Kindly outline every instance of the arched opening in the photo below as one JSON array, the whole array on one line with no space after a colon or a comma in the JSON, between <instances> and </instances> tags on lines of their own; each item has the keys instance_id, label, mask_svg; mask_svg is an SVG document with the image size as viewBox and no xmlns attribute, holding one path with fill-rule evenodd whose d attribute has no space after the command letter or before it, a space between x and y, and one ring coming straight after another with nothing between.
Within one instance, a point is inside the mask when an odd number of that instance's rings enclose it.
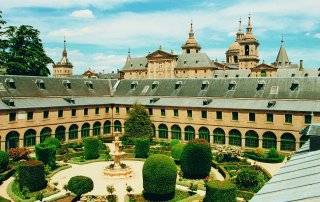
<instances>
[{"instance_id":1,"label":"arched opening","mask_svg":"<svg viewBox=\"0 0 320 202\"><path fill-rule=\"evenodd\" d=\"M159 134L159 138L162 138L167 139L168 137L168 128L165 124L161 124L158 126Z\"/></svg>"},{"instance_id":2,"label":"arched opening","mask_svg":"<svg viewBox=\"0 0 320 202\"><path fill-rule=\"evenodd\" d=\"M36 143L36 131L32 129L29 129L25 132L24 137L24 146L26 147L30 147L35 145Z\"/></svg>"},{"instance_id":3,"label":"arched opening","mask_svg":"<svg viewBox=\"0 0 320 202\"><path fill-rule=\"evenodd\" d=\"M108 120L104 122L103 129L103 134L110 134L111 132L111 122Z\"/></svg>"},{"instance_id":4,"label":"arched opening","mask_svg":"<svg viewBox=\"0 0 320 202\"><path fill-rule=\"evenodd\" d=\"M245 55L248 56L249 54L249 45L245 45Z\"/></svg>"},{"instance_id":5,"label":"arched opening","mask_svg":"<svg viewBox=\"0 0 320 202\"><path fill-rule=\"evenodd\" d=\"M98 136L102 133L100 132L101 130L101 123L99 122L95 122L93 125L93 136Z\"/></svg>"},{"instance_id":6,"label":"arched opening","mask_svg":"<svg viewBox=\"0 0 320 202\"><path fill-rule=\"evenodd\" d=\"M181 128L177 125L173 125L171 128L172 139L179 139L180 141L181 137Z\"/></svg>"},{"instance_id":7,"label":"arched opening","mask_svg":"<svg viewBox=\"0 0 320 202\"><path fill-rule=\"evenodd\" d=\"M114 131L117 132L122 132L122 125L120 121L119 120L115 120L117 121L114 121Z\"/></svg>"},{"instance_id":8,"label":"arched opening","mask_svg":"<svg viewBox=\"0 0 320 202\"><path fill-rule=\"evenodd\" d=\"M231 131L230 129L229 136L229 143L230 145L241 146L241 132L239 130L233 129Z\"/></svg>"},{"instance_id":9,"label":"arched opening","mask_svg":"<svg viewBox=\"0 0 320 202\"><path fill-rule=\"evenodd\" d=\"M65 134L66 128L63 126L58 126L55 131L55 136L58 140L63 141L65 141Z\"/></svg>"},{"instance_id":10,"label":"arched opening","mask_svg":"<svg viewBox=\"0 0 320 202\"><path fill-rule=\"evenodd\" d=\"M19 133L15 131L13 131L9 132L6 136L6 150L8 150L12 148L16 148L19 147Z\"/></svg>"},{"instance_id":11,"label":"arched opening","mask_svg":"<svg viewBox=\"0 0 320 202\"><path fill-rule=\"evenodd\" d=\"M255 148L259 146L259 137L257 133L258 132L252 131L254 130L250 130L246 132L245 137L245 146L248 147Z\"/></svg>"},{"instance_id":12,"label":"arched opening","mask_svg":"<svg viewBox=\"0 0 320 202\"><path fill-rule=\"evenodd\" d=\"M268 131L264 133L263 136L263 146L262 144L263 148L269 149L272 148L277 148L277 140L276 135L272 132Z\"/></svg>"},{"instance_id":13,"label":"arched opening","mask_svg":"<svg viewBox=\"0 0 320 202\"><path fill-rule=\"evenodd\" d=\"M300 147L304 144L309 140L309 136L305 135L302 135L300 138L300 145L299 143Z\"/></svg>"},{"instance_id":14,"label":"arched opening","mask_svg":"<svg viewBox=\"0 0 320 202\"><path fill-rule=\"evenodd\" d=\"M78 126L76 124L72 124L69 129L69 139L71 140L79 138L78 137Z\"/></svg>"},{"instance_id":15,"label":"arched opening","mask_svg":"<svg viewBox=\"0 0 320 202\"><path fill-rule=\"evenodd\" d=\"M296 147L296 141L294 135L290 133L284 133L281 137L281 144L280 149L286 151L295 151Z\"/></svg>"},{"instance_id":16,"label":"arched opening","mask_svg":"<svg viewBox=\"0 0 320 202\"><path fill-rule=\"evenodd\" d=\"M52 131L51 128L47 127L43 128L40 132L40 143L44 142L46 138L51 136Z\"/></svg>"},{"instance_id":17,"label":"arched opening","mask_svg":"<svg viewBox=\"0 0 320 202\"><path fill-rule=\"evenodd\" d=\"M209 129L205 127L201 127L198 132L199 132L199 139L205 139L209 144L210 142L210 133Z\"/></svg>"},{"instance_id":18,"label":"arched opening","mask_svg":"<svg viewBox=\"0 0 320 202\"><path fill-rule=\"evenodd\" d=\"M90 124L88 123L84 123L81 128L81 138L84 138L89 136L90 134Z\"/></svg>"},{"instance_id":19,"label":"arched opening","mask_svg":"<svg viewBox=\"0 0 320 202\"><path fill-rule=\"evenodd\" d=\"M232 58L234 59L234 63L238 63L238 57L236 55Z\"/></svg>"},{"instance_id":20,"label":"arched opening","mask_svg":"<svg viewBox=\"0 0 320 202\"><path fill-rule=\"evenodd\" d=\"M191 126L186 126L185 129L185 140L187 141L194 140L195 138L195 129Z\"/></svg>"},{"instance_id":21,"label":"arched opening","mask_svg":"<svg viewBox=\"0 0 320 202\"><path fill-rule=\"evenodd\" d=\"M151 124L152 132L152 137L156 137L156 129L154 124Z\"/></svg>"},{"instance_id":22,"label":"arched opening","mask_svg":"<svg viewBox=\"0 0 320 202\"><path fill-rule=\"evenodd\" d=\"M262 77L266 77L267 75L267 74L265 70L262 70L260 73L261 78Z\"/></svg>"},{"instance_id":23,"label":"arched opening","mask_svg":"<svg viewBox=\"0 0 320 202\"><path fill-rule=\"evenodd\" d=\"M213 132L214 139L214 143L219 144L225 144L225 134L224 130L220 128L216 128Z\"/></svg>"}]
</instances>

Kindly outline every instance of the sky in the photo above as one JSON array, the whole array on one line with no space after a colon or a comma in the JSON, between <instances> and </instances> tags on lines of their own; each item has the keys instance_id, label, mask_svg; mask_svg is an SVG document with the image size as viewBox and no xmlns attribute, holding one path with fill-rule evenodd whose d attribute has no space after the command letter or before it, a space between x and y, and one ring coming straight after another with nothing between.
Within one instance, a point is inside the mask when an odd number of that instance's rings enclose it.
<instances>
[{"instance_id":1,"label":"sky","mask_svg":"<svg viewBox=\"0 0 320 202\"><path fill-rule=\"evenodd\" d=\"M125 0L0 0L0 9L3 13L3 17L9 25L29 24L38 29L47 54L56 62L60 60L63 47L63 38L66 37L67 43L68 57L73 64L75 74L81 74L89 68L97 72L108 72L120 70L124 64L130 47L132 57L144 56L158 49L161 44L163 50L168 52L172 50L177 54L181 53L181 45L186 41L191 21L194 25L195 35L204 52L212 59L225 60L225 53L229 46L234 40L240 17L244 28L246 27L248 14L251 14L254 28L253 32L260 43L259 49L261 62L269 63L274 62L279 48L282 34L284 37L285 45L290 61L297 64L303 58L305 67L320 68L320 0L222 0L218 1L214 0Z\"/></svg>"}]
</instances>

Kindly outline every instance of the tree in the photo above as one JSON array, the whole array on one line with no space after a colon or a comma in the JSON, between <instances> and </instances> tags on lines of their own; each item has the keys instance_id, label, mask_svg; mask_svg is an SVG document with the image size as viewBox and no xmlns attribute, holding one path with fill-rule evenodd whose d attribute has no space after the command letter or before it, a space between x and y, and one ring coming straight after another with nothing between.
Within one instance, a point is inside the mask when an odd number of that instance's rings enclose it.
<instances>
[{"instance_id":1,"label":"tree","mask_svg":"<svg viewBox=\"0 0 320 202\"><path fill-rule=\"evenodd\" d=\"M68 182L67 189L76 195L76 197L74 200L75 202L78 198L79 200L81 196L82 195L89 192L93 190L94 186L92 179L88 177L84 176L75 176L71 178L70 179Z\"/></svg>"},{"instance_id":2,"label":"tree","mask_svg":"<svg viewBox=\"0 0 320 202\"><path fill-rule=\"evenodd\" d=\"M4 28L4 27L6 23L7 22L2 19L2 13L0 10L0 69L4 67L5 61L7 57L6 56L6 50L8 46L8 41L7 41L5 36L6 32Z\"/></svg>"},{"instance_id":3,"label":"tree","mask_svg":"<svg viewBox=\"0 0 320 202\"><path fill-rule=\"evenodd\" d=\"M130 111L125 123L125 135L131 138L132 137L144 137L151 138L152 134L152 123L150 119L150 117L145 108L141 105L135 104L131 110Z\"/></svg>"}]
</instances>

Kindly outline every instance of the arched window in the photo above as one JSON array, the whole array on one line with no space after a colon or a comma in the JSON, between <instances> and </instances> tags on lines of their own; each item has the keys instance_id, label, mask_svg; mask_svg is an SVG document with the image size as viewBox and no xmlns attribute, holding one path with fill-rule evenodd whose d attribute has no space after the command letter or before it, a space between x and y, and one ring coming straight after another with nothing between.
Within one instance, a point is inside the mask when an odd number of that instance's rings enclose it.
<instances>
[{"instance_id":1,"label":"arched window","mask_svg":"<svg viewBox=\"0 0 320 202\"><path fill-rule=\"evenodd\" d=\"M9 132L6 136L6 150L8 150L12 148L15 148L19 147L19 135L20 137L19 133L15 131L13 131Z\"/></svg>"},{"instance_id":2,"label":"arched window","mask_svg":"<svg viewBox=\"0 0 320 202\"><path fill-rule=\"evenodd\" d=\"M266 77L267 75L267 74L265 70L262 70L260 73L261 78L262 77Z\"/></svg>"},{"instance_id":3,"label":"arched window","mask_svg":"<svg viewBox=\"0 0 320 202\"><path fill-rule=\"evenodd\" d=\"M104 122L103 129L103 134L110 134L111 132L111 122L108 120Z\"/></svg>"},{"instance_id":4,"label":"arched window","mask_svg":"<svg viewBox=\"0 0 320 202\"><path fill-rule=\"evenodd\" d=\"M120 121L119 120L115 120L117 121L114 121L114 131L117 132L122 132L122 125Z\"/></svg>"},{"instance_id":5,"label":"arched window","mask_svg":"<svg viewBox=\"0 0 320 202\"><path fill-rule=\"evenodd\" d=\"M65 141L65 134L66 128L63 126L58 126L56 129L55 133L55 137L59 140L61 141Z\"/></svg>"},{"instance_id":6,"label":"arched window","mask_svg":"<svg viewBox=\"0 0 320 202\"><path fill-rule=\"evenodd\" d=\"M284 133L281 137L281 148L280 148L281 150L290 151L295 151L296 147L296 141L294 135L290 133Z\"/></svg>"},{"instance_id":7,"label":"arched window","mask_svg":"<svg viewBox=\"0 0 320 202\"><path fill-rule=\"evenodd\" d=\"M186 126L185 129L185 140L187 141L194 140L195 136L195 131L193 127L191 126Z\"/></svg>"},{"instance_id":8,"label":"arched window","mask_svg":"<svg viewBox=\"0 0 320 202\"><path fill-rule=\"evenodd\" d=\"M216 128L213 132L214 138L214 143L219 144L225 144L225 134L224 130L220 128Z\"/></svg>"},{"instance_id":9,"label":"arched window","mask_svg":"<svg viewBox=\"0 0 320 202\"><path fill-rule=\"evenodd\" d=\"M258 132L252 131L254 130L250 130L246 132L245 137L245 146L248 147L255 148L259 146L259 137L257 133Z\"/></svg>"},{"instance_id":10,"label":"arched window","mask_svg":"<svg viewBox=\"0 0 320 202\"><path fill-rule=\"evenodd\" d=\"M232 129L231 131L230 129L229 136L229 143L230 145L241 146L241 135L240 131L236 130L237 129Z\"/></svg>"},{"instance_id":11,"label":"arched window","mask_svg":"<svg viewBox=\"0 0 320 202\"><path fill-rule=\"evenodd\" d=\"M245 45L245 54L247 57L250 53L249 52L249 45Z\"/></svg>"},{"instance_id":12,"label":"arched window","mask_svg":"<svg viewBox=\"0 0 320 202\"><path fill-rule=\"evenodd\" d=\"M40 143L44 142L46 138L51 136L52 131L51 128L47 127L43 128L40 132Z\"/></svg>"},{"instance_id":13,"label":"arched window","mask_svg":"<svg viewBox=\"0 0 320 202\"><path fill-rule=\"evenodd\" d=\"M209 129L205 127L201 127L198 132L199 132L199 139L205 139L209 144L210 142L210 133Z\"/></svg>"},{"instance_id":14,"label":"arched window","mask_svg":"<svg viewBox=\"0 0 320 202\"><path fill-rule=\"evenodd\" d=\"M235 55L233 59L234 59L234 63L238 63L238 56Z\"/></svg>"},{"instance_id":15,"label":"arched window","mask_svg":"<svg viewBox=\"0 0 320 202\"><path fill-rule=\"evenodd\" d=\"M179 139L180 141L181 137L181 129L178 125L174 125L171 127L172 139Z\"/></svg>"},{"instance_id":16,"label":"arched window","mask_svg":"<svg viewBox=\"0 0 320 202\"><path fill-rule=\"evenodd\" d=\"M76 124L72 124L69 129L69 139L71 140L79 138L78 137L78 126Z\"/></svg>"},{"instance_id":17,"label":"arched window","mask_svg":"<svg viewBox=\"0 0 320 202\"><path fill-rule=\"evenodd\" d=\"M81 137L84 138L89 136L90 134L90 124L88 123L84 123L81 128Z\"/></svg>"},{"instance_id":18,"label":"arched window","mask_svg":"<svg viewBox=\"0 0 320 202\"><path fill-rule=\"evenodd\" d=\"M95 122L93 125L93 135L95 136L99 136L100 134L101 127L101 123L99 122Z\"/></svg>"},{"instance_id":19,"label":"arched window","mask_svg":"<svg viewBox=\"0 0 320 202\"><path fill-rule=\"evenodd\" d=\"M277 148L277 140L276 136L273 132L267 131L269 132L265 132L263 135L263 148L269 149L272 148Z\"/></svg>"},{"instance_id":20,"label":"arched window","mask_svg":"<svg viewBox=\"0 0 320 202\"><path fill-rule=\"evenodd\" d=\"M168 129L166 125L165 124L161 124L158 126L159 134L159 138L162 138L167 139L168 137Z\"/></svg>"},{"instance_id":21,"label":"arched window","mask_svg":"<svg viewBox=\"0 0 320 202\"><path fill-rule=\"evenodd\" d=\"M24 137L24 146L27 147L34 146L36 143L36 131L32 129L29 129L25 132Z\"/></svg>"}]
</instances>

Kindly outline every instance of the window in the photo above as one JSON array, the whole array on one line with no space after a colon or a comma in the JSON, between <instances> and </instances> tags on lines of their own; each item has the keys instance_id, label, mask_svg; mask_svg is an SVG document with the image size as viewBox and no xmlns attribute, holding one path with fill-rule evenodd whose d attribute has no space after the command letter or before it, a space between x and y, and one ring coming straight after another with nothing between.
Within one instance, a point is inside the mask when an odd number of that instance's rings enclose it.
<instances>
[{"instance_id":1,"label":"window","mask_svg":"<svg viewBox=\"0 0 320 202\"><path fill-rule=\"evenodd\" d=\"M84 108L84 115L87 116L88 114L88 108Z\"/></svg>"},{"instance_id":2,"label":"window","mask_svg":"<svg viewBox=\"0 0 320 202\"><path fill-rule=\"evenodd\" d=\"M150 116L153 115L153 109L152 108L148 108L148 111Z\"/></svg>"},{"instance_id":3,"label":"window","mask_svg":"<svg viewBox=\"0 0 320 202\"><path fill-rule=\"evenodd\" d=\"M72 109L71 112L71 114L73 117L76 116L76 109Z\"/></svg>"},{"instance_id":4,"label":"window","mask_svg":"<svg viewBox=\"0 0 320 202\"><path fill-rule=\"evenodd\" d=\"M177 117L179 116L179 112L178 109L174 109L174 116Z\"/></svg>"},{"instance_id":5,"label":"window","mask_svg":"<svg viewBox=\"0 0 320 202\"><path fill-rule=\"evenodd\" d=\"M165 116L165 109L161 109L161 116Z\"/></svg>"},{"instance_id":6,"label":"window","mask_svg":"<svg viewBox=\"0 0 320 202\"><path fill-rule=\"evenodd\" d=\"M58 116L59 118L63 117L63 110L61 109L59 110L58 111Z\"/></svg>"},{"instance_id":7,"label":"window","mask_svg":"<svg viewBox=\"0 0 320 202\"><path fill-rule=\"evenodd\" d=\"M249 121L254 122L255 120L255 113L249 113Z\"/></svg>"},{"instance_id":8,"label":"window","mask_svg":"<svg viewBox=\"0 0 320 202\"><path fill-rule=\"evenodd\" d=\"M109 107L105 107L105 113L109 113Z\"/></svg>"},{"instance_id":9,"label":"window","mask_svg":"<svg viewBox=\"0 0 320 202\"><path fill-rule=\"evenodd\" d=\"M312 122L312 115L311 114L307 114L307 116L306 114L304 118L305 120L305 124L311 124Z\"/></svg>"},{"instance_id":10,"label":"window","mask_svg":"<svg viewBox=\"0 0 320 202\"><path fill-rule=\"evenodd\" d=\"M9 121L15 121L16 119L16 113L15 112L11 112L10 114L9 112Z\"/></svg>"},{"instance_id":11,"label":"window","mask_svg":"<svg viewBox=\"0 0 320 202\"><path fill-rule=\"evenodd\" d=\"M49 117L49 111L47 110L45 111L43 111L43 118L46 119Z\"/></svg>"},{"instance_id":12,"label":"window","mask_svg":"<svg viewBox=\"0 0 320 202\"><path fill-rule=\"evenodd\" d=\"M119 107L116 107L116 112L118 115L120 111Z\"/></svg>"},{"instance_id":13,"label":"window","mask_svg":"<svg viewBox=\"0 0 320 202\"><path fill-rule=\"evenodd\" d=\"M222 111L217 111L216 114L216 119L221 120L222 118Z\"/></svg>"},{"instance_id":14,"label":"window","mask_svg":"<svg viewBox=\"0 0 320 202\"><path fill-rule=\"evenodd\" d=\"M267 113L267 122L273 122L273 114L271 113Z\"/></svg>"},{"instance_id":15,"label":"window","mask_svg":"<svg viewBox=\"0 0 320 202\"><path fill-rule=\"evenodd\" d=\"M234 121L238 120L238 112L232 112L232 120L236 120Z\"/></svg>"},{"instance_id":16,"label":"window","mask_svg":"<svg viewBox=\"0 0 320 202\"><path fill-rule=\"evenodd\" d=\"M285 123L292 123L292 114L285 114Z\"/></svg>"},{"instance_id":17,"label":"window","mask_svg":"<svg viewBox=\"0 0 320 202\"><path fill-rule=\"evenodd\" d=\"M33 118L33 112L27 112L27 120L32 120Z\"/></svg>"},{"instance_id":18,"label":"window","mask_svg":"<svg viewBox=\"0 0 320 202\"><path fill-rule=\"evenodd\" d=\"M192 110L187 110L187 117L192 117Z\"/></svg>"},{"instance_id":19,"label":"window","mask_svg":"<svg viewBox=\"0 0 320 202\"><path fill-rule=\"evenodd\" d=\"M248 56L249 54L249 45L245 45L245 55Z\"/></svg>"},{"instance_id":20,"label":"window","mask_svg":"<svg viewBox=\"0 0 320 202\"><path fill-rule=\"evenodd\" d=\"M99 107L96 107L95 109L95 113L96 115L99 114Z\"/></svg>"},{"instance_id":21,"label":"window","mask_svg":"<svg viewBox=\"0 0 320 202\"><path fill-rule=\"evenodd\" d=\"M126 107L126 113L128 114L130 110L130 107Z\"/></svg>"},{"instance_id":22,"label":"window","mask_svg":"<svg viewBox=\"0 0 320 202\"><path fill-rule=\"evenodd\" d=\"M207 111L201 111L201 117L205 119L207 118Z\"/></svg>"}]
</instances>

